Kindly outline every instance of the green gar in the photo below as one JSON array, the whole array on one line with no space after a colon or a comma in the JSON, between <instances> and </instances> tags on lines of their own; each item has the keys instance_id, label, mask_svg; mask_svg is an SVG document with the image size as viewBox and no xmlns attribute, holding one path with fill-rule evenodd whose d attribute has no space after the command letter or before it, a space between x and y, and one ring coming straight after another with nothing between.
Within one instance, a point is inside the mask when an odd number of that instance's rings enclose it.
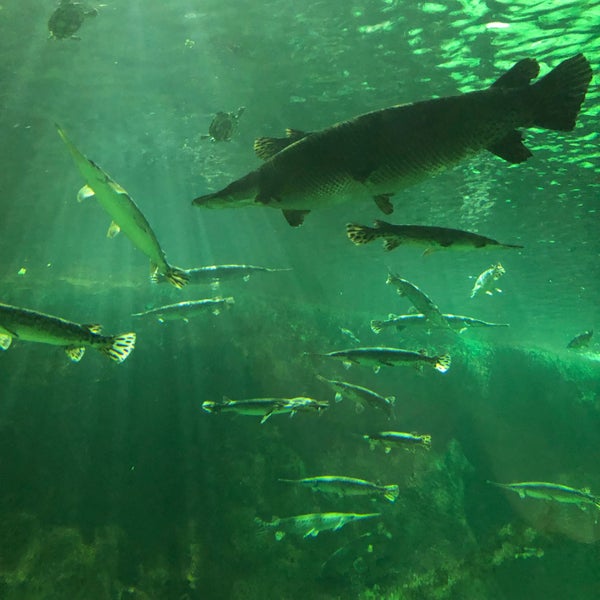
<instances>
[{"instance_id":1,"label":"green gar","mask_svg":"<svg viewBox=\"0 0 600 600\"><path fill-rule=\"evenodd\" d=\"M529 58L519 61L487 89L391 107L368 113L313 133L288 130L286 139L261 138L255 142L255 151L265 162L258 168L219 191L195 198L193 205L210 208L266 206L282 210L290 226L298 226L312 209L331 206L352 199L372 198L385 215L393 212L391 197L400 190L486 149L510 163L521 163L531 155L518 128L536 127L560 131L572 131L592 75L590 64L582 53L564 61L538 81L530 84L540 71L538 61Z\"/></svg>"},{"instance_id":2,"label":"green gar","mask_svg":"<svg viewBox=\"0 0 600 600\"><path fill-rule=\"evenodd\" d=\"M388 418L393 418L393 409L396 399L394 396L385 397L369 389L362 386L339 380L334 380L328 379L318 374L317 378L330 386L335 392L335 400L338 402L346 397L354 401L360 407L369 406L384 411Z\"/></svg>"},{"instance_id":3,"label":"green gar","mask_svg":"<svg viewBox=\"0 0 600 600\"><path fill-rule=\"evenodd\" d=\"M306 397L282 398L261 398L234 400L224 397L222 402L207 401L203 402L202 407L205 411L213 414L226 413L230 413L251 416L261 416L261 424L265 423L271 415L278 414L288 414L293 415L297 412L306 412L310 411L319 412L329 407L328 402Z\"/></svg>"},{"instance_id":4,"label":"green gar","mask_svg":"<svg viewBox=\"0 0 600 600\"><path fill-rule=\"evenodd\" d=\"M94 195L100 204L113 220L109 229L108 237L112 237L117 233L122 230L132 243L150 259L151 265L151 275L158 272L164 275L171 284L178 288L183 287L187 281L187 276L183 270L170 265L150 225L129 194L104 171L97 165L80 152L60 127L56 125L59 134L69 150L80 172L87 184L79 191L78 200Z\"/></svg>"},{"instance_id":5,"label":"green gar","mask_svg":"<svg viewBox=\"0 0 600 600\"><path fill-rule=\"evenodd\" d=\"M206 284L210 285L225 280L236 280L240 279L246 282L249 281L251 276L256 273L270 273L291 271L291 268L275 268L252 265L236 264L227 264L225 265L214 265L197 267L183 270L188 279L188 284ZM155 279L156 283L163 283L167 279L158 273Z\"/></svg>"},{"instance_id":6,"label":"green gar","mask_svg":"<svg viewBox=\"0 0 600 600\"><path fill-rule=\"evenodd\" d=\"M366 434L362 437L368 441L372 450L376 444L381 444L384 448L386 453L389 453L394 446L403 447L407 449L411 449L421 448L429 450L431 446L431 436L427 434L421 434L392 431L385 431L371 434Z\"/></svg>"},{"instance_id":7,"label":"green gar","mask_svg":"<svg viewBox=\"0 0 600 600\"><path fill-rule=\"evenodd\" d=\"M182 320L188 323L191 318L210 312L215 315L219 315L222 309L231 307L235 302L233 297L217 297L191 301L185 301L178 303L161 306L141 312L132 314L133 317L154 317L161 323L168 321Z\"/></svg>"},{"instance_id":8,"label":"green gar","mask_svg":"<svg viewBox=\"0 0 600 600\"><path fill-rule=\"evenodd\" d=\"M600 497L591 494L590 490L586 488L582 489L578 489L559 484L544 482L522 482L505 484L489 481L487 483L507 490L515 492L522 498L530 497L531 498L554 501L561 503L575 504L583 508L586 505L593 505L600 510Z\"/></svg>"},{"instance_id":9,"label":"green gar","mask_svg":"<svg viewBox=\"0 0 600 600\"><path fill-rule=\"evenodd\" d=\"M305 486L316 492L334 495L341 497L362 495L367 496L381 496L389 502L394 503L399 495L399 486L395 484L384 485L380 485L361 479L350 477L325 475L294 480L281 478L277 481Z\"/></svg>"},{"instance_id":10,"label":"green gar","mask_svg":"<svg viewBox=\"0 0 600 600\"><path fill-rule=\"evenodd\" d=\"M342 528L345 524L352 522L379 517L381 513L369 513L363 514L330 512L328 513L315 513L305 514L284 518L279 518L275 517L271 522L266 522L257 517L255 518L255 522L263 528L268 528L275 529L275 537L278 542L288 533L300 534L304 537L316 537L321 531L328 530L337 531Z\"/></svg>"},{"instance_id":11,"label":"green gar","mask_svg":"<svg viewBox=\"0 0 600 600\"><path fill-rule=\"evenodd\" d=\"M378 335L384 328L394 327L399 331L403 330L407 327L419 326L424 327L439 327L428 320L424 314L414 314L396 315L390 314L386 320L372 320L370 324L371 330ZM441 316L451 328L461 333L465 330L470 328L487 327L509 327L508 323L493 323L470 317L445 313Z\"/></svg>"},{"instance_id":12,"label":"green gar","mask_svg":"<svg viewBox=\"0 0 600 600\"><path fill-rule=\"evenodd\" d=\"M379 238L383 238L385 251L390 251L401 245L422 245L426 247L425 254L429 254L437 249L469 250L487 247L520 249L524 246L501 243L491 238L470 232L449 228L433 226L407 225L396 225L380 220L376 220L373 227L352 223L347 224L346 229L348 238L356 245L363 245Z\"/></svg>"},{"instance_id":13,"label":"green gar","mask_svg":"<svg viewBox=\"0 0 600 600\"><path fill-rule=\"evenodd\" d=\"M106 336L101 334L101 325L83 325L54 316L27 309L4 304L0 304L0 349L7 350L14 339L27 342L35 342L64 347L66 353L73 362L79 362L83 356L87 346L95 348L119 364L125 360L134 348L136 338L136 334L132 332L114 336Z\"/></svg>"},{"instance_id":14,"label":"green gar","mask_svg":"<svg viewBox=\"0 0 600 600\"><path fill-rule=\"evenodd\" d=\"M416 286L410 282L390 272L387 277L386 284L395 286L398 294L403 297L406 297L420 313L424 315L429 322L434 326L447 330L450 326L448 322L444 317L440 310L430 298Z\"/></svg>"},{"instance_id":15,"label":"green gar","mask_svg":"<svg viewBox=\"0 0 600 600\"><path fill-rule=\"evenodd\" d=\"M429 364L437 371L441 373L445 373L449 370L451 363L451 359L450 355L446 354L438 356L429 356L423 353L396 348L382 347L365 347L335 351L324 354L318 354L317 356L327 357L340 359L347 366L354 364L367 364L372 365L377 373L381 366L412 365L419 366L423 364Z\"/></svg>"}]
</instances>

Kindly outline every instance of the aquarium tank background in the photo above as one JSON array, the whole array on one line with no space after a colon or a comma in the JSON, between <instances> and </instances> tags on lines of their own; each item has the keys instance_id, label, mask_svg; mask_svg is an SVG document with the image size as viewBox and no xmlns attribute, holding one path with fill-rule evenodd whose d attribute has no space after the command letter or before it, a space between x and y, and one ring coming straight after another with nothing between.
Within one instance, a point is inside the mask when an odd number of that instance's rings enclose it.
<instances>
[{"instance_id":1,"label":"aquarium tank background","mask_svg":"<svg viewBox=\"0 0 600 600\"><path fill-rule=\"evenodd\" d=\"M0 355L0 597L4 600L71 599L451 599L496 600L594 598L600 595L600 510L590 499L600 492L600 341L593 335L575 348L566 347L577 336L600 328L598 86L600 7L599 1L455 0L434 3L393 0L171 0L116 0L76 6L57 36L49 37L48 19L63 5L53 0L0 1L0 279L0 302L86 324L102 324L107 333L137 332L135 351L120 365L89 348L80 363L71 362L60 347L15 339ZM595 73L573 132L525 129L524 142L533 156L514 166L486 151L394 195L394 214L384 216L373 202L350 202L311 211L302 227L290 227L279 211L266 206L215 210L192 207L192 198L216 191L262 164L252 146L258 136L284 137L286 128L310 132L382 107L485 89L520 59L537 58L543 76L563 60L583 52ZM76 146L131 194L172 263L183 268L237 264L286 269L177 288L150 281L148 260L124 234L106 238L111 218L92 197L77 203L77 191L86 183L56 130L57 122ZM406 245L386 252L380 240L357 247L346 237L346 223L371 224L378 218L394 223L449 227L485 235L524 249L440 250L424 256L423 247ZM461 331L421 326L372 330L370 321L414 313L410 301L385 282L390 272L415 284L444 312L508 326L471 328ZM321 353L378 345L431 355L451 354L451 368L443 374L429 367L345 365ZM207 412L207 401L221 407L224 399L309 397L330 404L326 410L262 416ZM341 475L398 488L397 498L317 492L282 480ZM182 301L233 297L234 304L174 321L131 315ZM287 518L330 513L377 514L336 528L282 532ZM365 387L395 401L390 413L336 394L319 376ZM563 498L526 497L491 483L543 482L569 487ZM396 445L388 452L363 436L388 431L431 436L431 447ZM470 295L478 275L500 262L505 272L488 294Z\"/></svg>"}]
</instances>

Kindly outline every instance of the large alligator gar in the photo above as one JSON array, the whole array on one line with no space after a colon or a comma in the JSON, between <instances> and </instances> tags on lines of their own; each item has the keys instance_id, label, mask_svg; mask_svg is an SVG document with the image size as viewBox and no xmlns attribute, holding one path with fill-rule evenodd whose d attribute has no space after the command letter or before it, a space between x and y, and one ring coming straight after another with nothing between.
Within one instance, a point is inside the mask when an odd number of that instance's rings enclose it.
<instances>
[{"instance_id":1,"label":"large alligator gar","mask_svg":"<svg viewBox=\"0 0 600 600\"><path fill-rule=\"evenodd\" d=\"M67 146L80 172L87 184L79 191L78 199L94 195L100 204L113 220L108 234L110 238L121 230L151 261L151 273L159 272L165 276L171 284L178 288L183 287L187 281L187 276L184 271L169 264L153 230L143 214L124 188L110 178L106 172L80 152L60 127L56 125L60 136Z\"/></svg>"},{"instance_id":2,"label":"large alligator gar","mask_svg":"<svg viewBox=\"0 0 600 600\"><path fill-rule=\"evenodd\" d=\"M530 83L539 73L539 63L534 59L520 60L488 89L392 107L368 113L319 131L307 134L290 130L284 139L261 138L255 142L255 152L266 161L263 165L219 191L196 198L192 204L212 208L239 207L253 205L282 209L290 225L300 225L309 210L333 205L350 199L373 198L384 214L391 214L393 210L390 198L400 190L486 149L510 163L521 163L531 155L518 128L536 127L561 131L572 131L592 75L590 64L581 53L561 63L536 83Z\"/></svg>"},{"instance_id":3,"label":"large alligator gar","mask_svg":"<svg viewBox=\"0 0 600 600\"><path fill-rule=\"evenodd\" d=\"M54 316L27 309L4 304L0 304L0 349L7 350L14 339L27 342L35 342L64 347L66 353L73 362L79 362L84 355L85 347L90 346L95 348L119 364L124 361L135 347L136 334L132 332L114 336L101 335L101 325L83 325Z\"/></svg>"}]
</instances>

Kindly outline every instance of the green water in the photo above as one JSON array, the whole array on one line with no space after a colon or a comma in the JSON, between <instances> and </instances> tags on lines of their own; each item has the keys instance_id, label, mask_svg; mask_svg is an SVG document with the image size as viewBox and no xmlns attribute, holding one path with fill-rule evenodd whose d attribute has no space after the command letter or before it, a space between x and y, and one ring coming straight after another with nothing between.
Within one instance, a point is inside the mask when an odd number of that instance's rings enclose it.
<instances>
[{"instance_id":1,"label":"green water","mask_svg":"<svg viewBox=\"0 0 600 600\"><path fill-rule=\"evenodd\" d=\"M422 249L400 248L385 254L379 242L355 248L344 235L347 221L369 224L382 215L372 203L350 203L310 213L301 229L290 228L279 211L264 207L213 211L191 207L193 197L215 191L259 165L251 146L257 136L281 136L286 127L312 131L384 106L482 89L521 58L537 58L543 74L567 58L583 51L596 74L600 59L600 2L329 0L317 1L107 0L77 33L81 40L48 40L47 20L57 4L49 0L0 0L0 301L87 323L101 323L107 332L137 331L136 350L118 366L90 348L76 365L58 347L15 341L0 357L0 599L171 600L305 598L512 600L597 597L600 586L600 511L517 496L485 482L547 481L600 493L600 341L581 353L565 349L574 335L600 327L598 85L594 77L573 133L527 130L524 141L534 156L514 167L487 152L397 194L389 221L461 228L526 247L520 251L439 252L422 257ZM124 236L105 238L110 220L95 201L75 201L83 181L53 124L59 122L81 150L128 190L146 216L172 263L182 267L242 263L292 269L209 286L172 287L148 282L148 261ZM443 311L511 325L463 332L372 332L369 321L408 311L410 304L384 283L389 269L417 284ZM452 368L444 376L431 369L350 367L309 355L360 345L390 346L452 355ZM205 400L305 396L331 401L324 414L274 415L261 425L257 417L208 414L200 407ZM382 513L380 517L305 539L289 534L280 541L254 521L318 512ZM395 504L359 497L334 498L277 482L319 475L345 475L400 487ZM214 296L233 296L236 304L218 316L207 313L188 322L137 321L129 315L157 305ZM338 403L316 373L361 385L396 399L393 421L371 407L359 412L348 399ZM387 429L432 435L431 451L371 450L360 435ZM215 113L246 107L230 142L203 140ZM469 299L475 277L498 260L505 266L501 293Z\"/></svg>"}]
</instances>

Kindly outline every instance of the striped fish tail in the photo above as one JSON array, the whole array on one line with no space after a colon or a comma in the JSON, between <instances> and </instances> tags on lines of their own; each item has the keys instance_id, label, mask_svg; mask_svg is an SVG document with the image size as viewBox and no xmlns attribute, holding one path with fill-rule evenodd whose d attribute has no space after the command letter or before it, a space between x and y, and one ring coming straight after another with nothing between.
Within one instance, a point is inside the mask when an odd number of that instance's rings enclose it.
<instances>
[{"instance_id":1,"label":"striped fish tail","mask_svg":"<svg viewBox=\"0 0 600 600\"><path fill-rule=\"evenodd\" d=\"M361 245L366 244L378 238L380 234L378 233L376 229L370 227L352 223L348 223L346 226L347 237L356 245Z\"/></svg>"},{"instance_id":2,"label":"striped fish tail","mask_svg":"<svg viewBox=\"0 0 600 600\"><path fill-rule=\"evenodd\" d=\"M134 332L127 333L112 337L107 338L106 344L100 347L101 351L115 362L122 363L129 355L133 350L135 346L136 336Z\"/></svg>"}]
</instances>

